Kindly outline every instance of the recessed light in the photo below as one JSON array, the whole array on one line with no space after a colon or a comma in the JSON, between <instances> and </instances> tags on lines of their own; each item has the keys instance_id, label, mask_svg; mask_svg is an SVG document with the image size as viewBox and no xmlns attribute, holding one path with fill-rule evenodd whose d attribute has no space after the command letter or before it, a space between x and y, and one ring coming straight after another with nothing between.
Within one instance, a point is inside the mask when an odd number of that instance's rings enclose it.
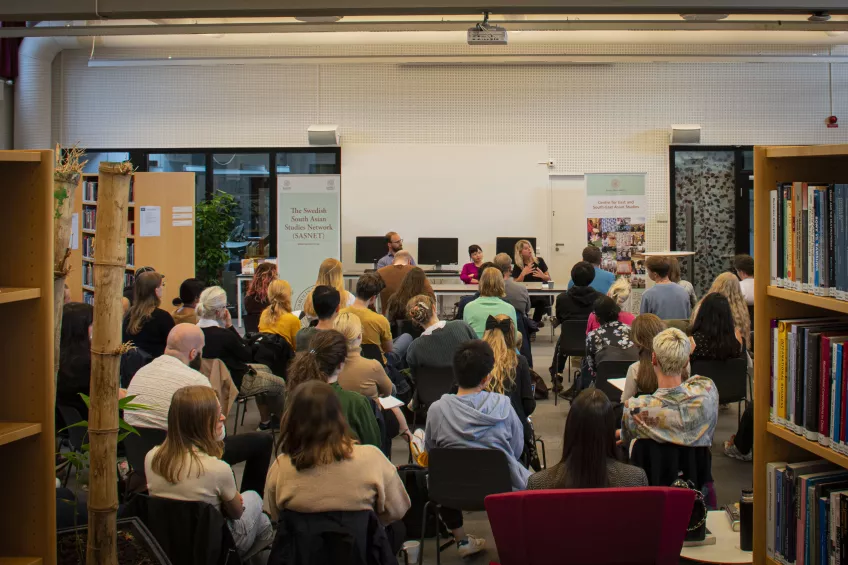
<instances>
[{"instance_id":1,"label":"recessed light","mask_svg":"<svg viewBox=\"0 0 848 565\"><path fill-rule=\"evenodd\" d=\"M706 13L702 14L680 14L681 18L687 21L719 21L727 18L729 14L717 14Z\"/></svg>"}]
</instances>

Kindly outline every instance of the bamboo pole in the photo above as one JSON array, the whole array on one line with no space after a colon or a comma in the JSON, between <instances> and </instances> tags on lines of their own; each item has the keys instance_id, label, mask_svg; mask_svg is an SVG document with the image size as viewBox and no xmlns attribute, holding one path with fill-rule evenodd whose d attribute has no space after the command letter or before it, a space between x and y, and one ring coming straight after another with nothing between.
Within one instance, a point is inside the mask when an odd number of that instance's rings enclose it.
<instances>
[{"instance_id":1,"label":"bamboo pole","mask_svg":"<svg viewBox=\"0 0 848 565\"><path fill-rule=\"evenodd\" d=\"M71 222L75 191L80 182L81 174L74 172L64 172L57 170L54 174L54 292L53 300L54 304L54 395L56 391L59 367L60 342L64 297L65 280L72 267L68 262L70 255Z\"/></svg>"},{"instance_id":2,"label":"bamboo pole","mask_svg":"<svg viewBox=\"0 0 848 565\"><path fill-rule=\"evenodd\" d=\"M122 309L121 300L126 262L126 242L128 199L132 168L131 164L103 162L99 164L97 234L94 256L94 271L96 290L94 294L94 317L91 347L92 358L89 420L90 460L89 520L86 565L117 565L116 544L116 520L118 504L116 465L116 456L118 429L118 398L120 358L122 342Z\"/></svg>"}]
</instances>

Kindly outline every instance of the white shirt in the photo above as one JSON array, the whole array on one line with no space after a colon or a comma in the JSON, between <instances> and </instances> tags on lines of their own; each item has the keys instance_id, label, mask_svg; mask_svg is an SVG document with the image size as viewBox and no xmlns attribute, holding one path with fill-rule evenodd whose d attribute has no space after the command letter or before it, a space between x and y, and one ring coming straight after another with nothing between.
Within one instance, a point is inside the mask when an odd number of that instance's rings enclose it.
<instances>
[{"instance_id":1,"label":"white shirt","mask_svg":"<svg viewBox=\"0 0 848 565\"><path fill-rule=\"evenodd\" d=\"M754 305L754 278L750 277L740 281L740 285L742 293L748 305Z\"/></svg>"},{"instance_id":2,"label":"white shirt","mask_svg":"<svg viewBox=\"0 0 848 565\"><path fill-rule=\"evenodd\" d=\"M147 484L150 495L169 499L185 501L204 502L213 506L220 510L221 501L231 501L238 492L232 469L228 464L203 452L198 452L198 456L202 465L199 478L196 464L186 455L183 469L180 475L180 480L175 484L171 484L163 477L152 470L152 459L161 446L156 446L146 454L144 465Z\"/></svg>"},{"instance_id":3,"label":"white shirt","mask_svg":"<svg viewBox=\"0 0 848 565\"><path fill-rule=\"evenodd\" d=\"M127 389L127 395L135 395L134 403L148 405L149 409L143 410L125 411L124 416L125 421L135 427L150 428L168 430L168 413L172 397L177 390L184 387L197 385L212 387L207 377L191 368L175 357L165 354L155 359L147 365L138 370L132 379Z\"/></svg>"},{"instance_id":4,"label":"white shirt","mask_svg":"<svg viewBox=\"0 0 848 565\"><path fill-rule=\"evenodd\" d=\"M423 331L421 335L424 336L428 336L432 334L436 330L444 328L447 322L441 319L440 321L430 326Z\"/></svg>"}]
</instances>

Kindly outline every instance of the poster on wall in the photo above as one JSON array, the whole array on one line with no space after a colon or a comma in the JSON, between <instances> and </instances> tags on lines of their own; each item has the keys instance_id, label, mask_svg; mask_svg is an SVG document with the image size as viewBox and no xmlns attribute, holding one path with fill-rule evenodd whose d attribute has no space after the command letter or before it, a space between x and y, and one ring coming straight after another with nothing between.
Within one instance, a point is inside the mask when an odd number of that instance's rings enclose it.
<instances>
[{"instance_id":1,"label":"poster on wall","mask_svg":"<svg viewBox=\"0 0 848 565\"><path fill-rule=\"evenodd\" d=\"M292 285L292 309L301 310L303 303L314 285L320 264L326 258L341 258L340 175L287 175L278 176L277 244L279 276Z\"/></svg>"},{"instance_id":2,"label":"poster on wall","mask_svg":"<svg viewBox=\"0 0 848 565\"><path fill-rule=\"evenodd\" d=\"M633 290L645 289L645 269L643 261L635 256L645 252L645 232L647 212L647 206L645 194L645 173L637 174L586 174L586 191L587 239L588 243L602 249L602 268L619 276L629 277Z\"/></svg>"}]
</instances>

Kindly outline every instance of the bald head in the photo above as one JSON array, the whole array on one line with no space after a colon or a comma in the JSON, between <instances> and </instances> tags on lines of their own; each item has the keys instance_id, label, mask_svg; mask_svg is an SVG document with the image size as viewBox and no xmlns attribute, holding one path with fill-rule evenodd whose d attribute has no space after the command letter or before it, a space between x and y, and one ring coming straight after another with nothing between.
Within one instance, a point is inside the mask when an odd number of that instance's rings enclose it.
<instances>
[{"instance_id":1,"label":"bald head","mask_svg":"<svg viewBox=\"0 0 848 565\"><path fill-rule=\"evenodd\" d=\"M205 344L205 340L204 335L201 329L195 325L186 323L182 323L176 325L170 332L167 339L165 354L179 359L187 365L196 358L199 357Z\"/></svg>"},{"instance_id":2,"label":"bald head","mask_svg":"<svg viewBox=\"0 0 848 565\"><path fill-rule=\"evenodd\" d=\"M394 256L393 265L406 265L410 264L411 259L411 255L409 251L403 250L399 250L401 251L396 252Z\"/></svg>"}]
</instances>

